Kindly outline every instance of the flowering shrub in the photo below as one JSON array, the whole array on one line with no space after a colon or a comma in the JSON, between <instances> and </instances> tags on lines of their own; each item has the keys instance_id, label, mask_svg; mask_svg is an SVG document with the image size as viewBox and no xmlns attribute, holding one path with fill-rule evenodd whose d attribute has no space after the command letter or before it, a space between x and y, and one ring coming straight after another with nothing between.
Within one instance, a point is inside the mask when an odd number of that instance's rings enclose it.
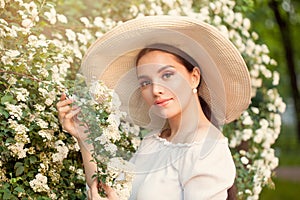
<instances>
[{"instance_id":1,"label":"flowering shrub","mask_svg":"<svg viewBox=\"0 0 300 200\"><path fill-rule=\"evenodd\" d=\"M105 9L98 9L96 15L77 17L79 21L74 20L74 16L69 17L59 13L59 6L55 7L55 1L41 1L1 0L0 5L1 9L0 28L0 50L1 54L0 83L0 144L1 151L0 164L0 199L17 199L21 198L36 199L85 199L85 183L79 150L76 142L70 135L63 132L58 122L55 104L62 92L74 86L75 74L79 67L82 56L91 43L105 32L124 20L145 15L186 15L213 24L227 37L234 43L243 56L249 68L252 81L252 102L248 110L235 122L223 127L224 134L228 137L237 168L236 184L238 188L239 199L258 199L262 188L271 184L272 171L278 164L272 145L276 140L280 132L281 120L280 113L284 113L285 105L276 88L279 82L279 74L273 70L276 66L276 61L269 57L269 51L266 45L258 43L258 35L251 31L251 22L237 11L238 6L231 0L218 0L194 6L192 0L151 0L146 2L133 4L122 2L113 10L106 5Z\"/></svg>"},{"instance_id":2,"label":"flowering shrub","mask_svg":"<svg viewBox=\"0 0 300 200\"><path fill-rule=\"evenodd\" d=\"M54 22L50 17L55 9L49 4L24 3L20 1L1 1L0 35L1 39L0 50L1 54L0 85L1 94L0 99L0 149L1 154L0 161L0 199L43 199L81 199L85 199L85 180L78 146L73 138L62 132L59 126L55 104L60 93L69 85L65 80L70 76L68 72L71 68L74 57L72 49L64 45L62 41L55 39L50 39L41 31L49 29ZM63 24L65 18L58 15Z\"/></svg>"},{"instance_id":3,"label":"flowering shrub","mask_svg":"<svg viewBox=\"0 0 300 200\"><path fill-rule=\"evenodd\" d=\"M119 108L121 103L117 95L113 90L108 88L100 81L94 79L87 87L84 76L78 75L76 81L76 87L73 88L73 97L75 100L74 104L75 104L81 108L81 113L77 116L84 126L88 127L88 137L87 142L93 144L94 148L92 152L94 161L97 165L98 172L95 175L99 181L114 188L121 200L127 200L130 195L134 166L129 161L135 152L140 143L141 138L141 134L140 128L125 121L126 116L126 112L121 112ZM105 197L105 191L100 188L100 194Z\"/></svg>"}]
</instances>

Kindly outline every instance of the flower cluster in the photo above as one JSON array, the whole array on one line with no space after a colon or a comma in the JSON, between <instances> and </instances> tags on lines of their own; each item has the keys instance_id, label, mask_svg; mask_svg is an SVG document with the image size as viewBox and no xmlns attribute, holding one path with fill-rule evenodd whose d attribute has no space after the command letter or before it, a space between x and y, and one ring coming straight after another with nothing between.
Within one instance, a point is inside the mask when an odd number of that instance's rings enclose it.
<instances>
[{"instance_id":1,"label":"flower cluster","mask_svg":"<svg viewBox=\"0 0 300 200\"><path fill-rule=\"evenodd\" d=\"M49 20L49 13L53 13L54 7L44 1L42 4L31 2L20 1L1 1L0 38L1 65L0 88L0 147L1 151L0 160L0 188L0 199L33 199L46 197L50 199L64 199L85 198L85 182L82 178L82 174L78 174L76 170L82 170L82 163L79 150L76 146L76 141L67 134L63 133L59 125L57 117L56 103L60 94L65 90L68 84L65 80L70 76L69 71L74 60L72 49L64 46L62 42L47 37L47 33L42 31L49 29L53 23Z\"/></svg>"},{"instance_id":2,"label":"flower cluster","mask_svg":"<svg viewBox=\"0 0 300 200\"><path fill-rule=\"evenodd\" d=\"M92 80L88 85L84 84L87 82L83 76L78 75L76 81L76 86L73 88L74 92L72 97L75 101L75 105L80 107L81 111L78 118L85 127L88 127L88 138L87 142L93 144L93 148L92 153L94 160L98 167L98 171L95 175L98 179L98 181L114 188L121 199L128 199L130 195L134 167L129 161L138 146L141 139L140 130L138 126L130 124L125 120L126 116L125 112L120 111L120 107L121 103L117 95L113 90L108 88L102 81ZM105 197L105 191L100 190L100 194Z\"/></svg>"},{"instance_id":3,"label":"flower cluster","mask_svg":"<svg viewBox=\"0 0 300 200\"><path fill-rule=\"evenodd\" d=\"M258 34L251 30L251 22L238 11L238 5L232 0L214 0L198 4L190 0L156 0L129 2L110 1L117 6L113 9L104 1L94 2L98 12L84 12L84 6L71 7L65 3L55 6L56 1L44 1L0 0L1 15L0 22L0 48L1 56L0 83L0 140L1 146L0 169L0 199L34 198L67 199L85 199L85 190L84 175L78 145L70 135L63 132L58 122L55 104L62 92L73 87L76 73L84 53L92 42L104 33L125 20L145 15L186 15L212 24L233 42L244 58L249 68L252 84L252 102L248 110L234 123L224 126L223 131L229 139L238 172L236 181L240 199L258 199L262 188L271 183L272 170L279 164L272 147L280 132L281 116L286 107L276 88L279 83L279 74L275 71L276 61L269 57L269 50L267 46L258 42ZM87 97L83 99L98 100L82 103L83 111L93 110L92 115L82 112L85 120L88 115L91 130L90 139L95 145L94 159L99 163L100 155L108 158L99 169L98 177L104 177L107 184L113 183L124 199L130 189L122 180L130 180L130 176L120 179L119 174L130 169L124 163L139 145L138 128L122 121L123 113L118 111L118 101L115 101L113 93L99 83L95 83L89 90L94 98ZM66 16L62 14L66 9L75 9ZM77 0L72 3L78 5L84 1ZM78 16L78 13L88 13L88 16ZM114 171L116 165L124 168ZM119 185L111 180L118 180ZM85 95L77 95L79 99Z\"/></svg>"}]
</instances>

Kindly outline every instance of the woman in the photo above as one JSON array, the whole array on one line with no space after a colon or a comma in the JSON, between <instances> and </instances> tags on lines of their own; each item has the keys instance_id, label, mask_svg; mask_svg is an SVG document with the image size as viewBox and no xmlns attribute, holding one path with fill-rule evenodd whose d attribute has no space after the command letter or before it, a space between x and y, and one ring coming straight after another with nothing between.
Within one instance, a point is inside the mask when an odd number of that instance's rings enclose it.
<instances>
[{"instance_id":1,"label":"woman","mask_svg":"<svg viewBox=\"0 0 300 200\"><path fill-rule=\"evenodd\" d=\"M156 16L141 18L129 21L115 28L96 41L89 49L83 61L82 71L89 81L95 77L99 78L118 93L122 103L122 109L128 113L130 121L152 130L144 139L137 152L131 160L136 165L136 172L132 187L131 199L223 199L228 198L227 191L233 184L235 176L235 167L228 146L227 140L219 130L219 126L234 121L249 104L251 87L249 75L244 61L235 47L214 28L207 24L185 17ZM90 197L94 199L100 198L97 193L98 183L91 178L96 170L96 165L90 162L92 158L90 152L92 147L84 143L85 136L83 128L79 126L76 117L81 108L71 108L72 100L66 98L64 94L58 104L59 116L63 128L78 139L81 149ZM118 199L115 192L105 185L100 185L106 190L108 199Z\"/></svg>"}]
</instances>

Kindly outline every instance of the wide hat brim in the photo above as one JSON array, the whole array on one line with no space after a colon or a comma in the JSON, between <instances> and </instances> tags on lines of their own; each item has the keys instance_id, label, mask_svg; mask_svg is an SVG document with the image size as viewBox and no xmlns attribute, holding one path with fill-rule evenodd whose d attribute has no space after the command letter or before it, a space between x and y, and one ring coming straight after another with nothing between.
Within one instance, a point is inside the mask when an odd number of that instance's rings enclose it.
<instances>
[{"instance_id":1,"label":"wide hat brim","mask_svg":"<svg viewBox=\"0 0 300 200\"><path fill-rule=\"evenodd\" d=\"M114 89L118 94L122 104L121 110L127 112L130 120L134 123L143 127L158 128L164 125L164 120L152 114L139 92L139 86L136 75L135 68L136 57L140 50L150 45L160 43L171 45L183 51L193 58L199 65L202 78L202 82L199 89L199 94L208 104L218 124L221 125L232 121L238 118L243 111L248 107L251 100L251 85L249 73L246 65L242 57L236 47L214 27L208 24L195 19L181 16L148 16L127 21L109 31L92 44L86 53L82 62L81 71L86 78L88 82L94 79L100 79L110 88Z\"/></svg>"}]
</instances>

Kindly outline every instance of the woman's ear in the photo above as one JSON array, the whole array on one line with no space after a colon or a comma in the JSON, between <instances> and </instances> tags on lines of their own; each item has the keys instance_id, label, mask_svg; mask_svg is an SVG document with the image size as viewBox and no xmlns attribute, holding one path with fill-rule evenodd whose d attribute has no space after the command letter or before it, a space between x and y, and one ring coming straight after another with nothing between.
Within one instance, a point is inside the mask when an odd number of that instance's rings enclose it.
<instances>
[{"instance_id":1,"label":"woman's ear","mask_svg":"<svg viewBox=\"0 0 300 200\"><path fill-rule=\"evenodd\" d=\"M197 88L200 82L200 80L201 76L199 67L194 67L192 73L191 72L192 80L192 86L193 88Z\"/></svg>"}]
</instances>

